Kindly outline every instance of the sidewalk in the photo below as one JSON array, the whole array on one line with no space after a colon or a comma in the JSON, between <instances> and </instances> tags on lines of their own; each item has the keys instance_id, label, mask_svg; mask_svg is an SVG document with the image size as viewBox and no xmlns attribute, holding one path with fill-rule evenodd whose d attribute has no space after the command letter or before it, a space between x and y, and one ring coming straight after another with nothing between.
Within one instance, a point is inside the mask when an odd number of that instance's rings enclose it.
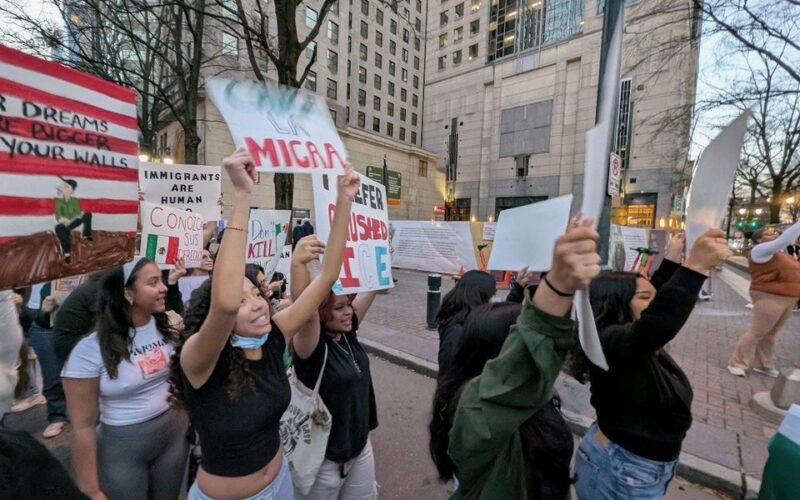
<instances>
[{"instance_id":1,"label":"sidewalk","mask_svg":"<svg viewBox=\"0 0 800 500\"><path fill-rule=\"evenodd\" d=\"M767 443L777 429L749 407L753 393L770 390L774 379L751 373L745 379L734 377L726 371L727 361L734 344L750 323L751 311L745 308L748 280L726 269L713 275L713 299L708 302L699 302L686 326L667 349L687 374L694 388L693 425L684 441L681 472L690 480L736 495L748 490L758 491L760 477L767 455ZM366 319L361 324L359 334L377 354L430 374L436 370L438 334L427 329L425 320L427 283L425 273L394 269L394 275L399 281L389 295L379 295ZM556 385L569 416L575 427L585 427L595 416L590 404L588 388L562 376ZM797 365L800 358L800 312L793 317L780 334L775 348L777 365L780 370ZM447 277L443 281L442 296L453 287L453 281Z\"/></svg>"}]
</instances>

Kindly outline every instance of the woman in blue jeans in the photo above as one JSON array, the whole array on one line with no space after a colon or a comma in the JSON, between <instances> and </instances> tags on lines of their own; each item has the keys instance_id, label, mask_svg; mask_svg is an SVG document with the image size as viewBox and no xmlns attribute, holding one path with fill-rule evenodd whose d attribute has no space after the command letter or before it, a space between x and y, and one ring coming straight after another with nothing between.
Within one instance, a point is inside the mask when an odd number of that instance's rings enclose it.
<instances>
[{"instance_id":1,"label":"woman in blue jeans","mask_svg":"<svg viewBox=\"0 0 800 500\"><path fill-rule=\"evenodd\" d=\"M721 263L730 254L722 230L709 230L696 241L684 263L680 265L685 237L680 233L673 238L665 253L665 260L651 278L628 272L609 272L594 278L588 290L602 347L609 366L608 372L589 363L588 370L591 382L591 402L597 412L597 419L584 436L575 457L576 491L580 499L661 499L674 475L682 443L691 424L692 388L685 374L663 347L678 334L694 308L700 289L710 269Z\"/></svg>"},{"instance_id":2,"label":"woman in blue jeans","mask_svg":"<svg viewBox=\"0 0 800 500\"><path fill-rule=\"evenodd\" d=\"M33 286L33 293L39 292L39 296L31 298L28 304L28 313L32 321L28 333L28 341L38 357L42 372L42 390L47 402L47 413L48 425L43 432L43 437L52 438L61 434L67 422L66 405L66 400L60 377L64 362L55 354L54 347L53 331L51 327L51 316L57 305L55 300L51 295L51 285L48 281L43 286Z\"/></svg>"}]
</instances>

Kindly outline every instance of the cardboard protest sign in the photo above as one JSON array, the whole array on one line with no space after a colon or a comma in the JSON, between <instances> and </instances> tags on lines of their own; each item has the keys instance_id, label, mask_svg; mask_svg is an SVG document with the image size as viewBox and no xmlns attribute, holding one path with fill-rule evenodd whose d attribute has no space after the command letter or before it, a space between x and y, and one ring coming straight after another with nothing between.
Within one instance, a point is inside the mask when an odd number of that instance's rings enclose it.
<instances>
[{"instance_id":1,"label":"cardboard protest sign","mask_svg":"<svg viewBox=\"0 0 800 500\"><path fill-rule=\"evenodd\" d=\"M246 147L251 153L257 168L261 171L272 173L317 173L342 174L347 163L347 151L338 134L325 99L315 94L269 82L237 81L220 78L214 78L206 83L206 92L224 118L237 145Z\"/></svg>"},{"instance_id":2,"label":"cardboard protest sign","mask_svg":"<svg viewBox=\"0 0 800 500\"><path fill-rule=\"evenodd\" d=\"M202 260L203 238L203 230L204 222L202 217L196 213L178 210L171 207L142 202L141 207L141 217L142 229L140 255L154 261L162 269L172 269L177 258L183 259L186 268L193 268L200 267Z\"/></svg>"},{"instance_id":3,"label":"cardboard protest sign","mask_svg":"<svg viewBox=\"0 0 800 500\"><path fill-rule=\"evenodd\" d=\"M394 267L447 274L455 274L462 270L466 271L477 269L475 254L469 222L439 221L391 221L395 232L392 242L395 252L392 257L392 263Z\"/></svg>"},{"instance_id":4,"label":"cardboard protest sign","mask_svg":"<svg viewBox=\"0 0 800 500\"><path fill-rule=\"evenodd\" d=\"M253 209L250 211L248 240L246 255L246 263L251 263L259 265L264 269L265 279L270 280L278 264L282 250L285 242L291 215L291 210L275 210Z\"/></svg>"},{"instance_id":5,"label":"cardboard protest sign","mask_svg":"<svg viewBox=\"0 0 800 500\"><path fill-rule=\"evenodd\" d=\"M552 266L552 255L556 239L565 232L569 221L570 210L573 196L569 194L564 196L519 207L503 210L499 215L494 242L487 268L495 270L519 270L527 266L530 271L549 271Z\"/></svg>"},{"instance_id":6,"label":"cardboard protest sign","mask_svg":"<svg viewBox=\"0 0 800 500\"><path fill-rule=\"evenodd\" d=\"M393 287L389 250L388 205L385 187L360 174L361 182L360 190L353 203L347 241L340 277L334 287L334 292L338 295L385 289ZM316 175L311 178L313 186L317 236L322 241L327 241L336 206L337 191L336 176Z\"/></svg>"},{"instance_id":7,"label":"cardboard protest sign","mask_svg":"<svg viewBox=\"0 0 800 500\"><path fill-rule=\"evenodd\" d=\"M709 228L719 228L728 209L728 201L735 178L739 158L747 129L747 123L751 116L750 110L744 112L726 127L719 134L703 151L695 167L687 201L686 236L686 246L687 252L693 245L695 240Z\"/></svg>"},{"instance_id":8,"label":"cardboard protest sign","mask_svg":"<svg viewBox=\"0 0 800 500\"><path fill-rule=\"evenodd\" d=\"M22 286L122 264L133 257L138 208L137 190L138 142L135 95L133 91L63 66L34 57L0 45L0 263L0 289Z\"/></svg>"},{"instance_id":9,"label":"cardboard protest sign","mask_svg":"<svg viewBox=\"0 0 800 500\"><path fill-rule=\"evenodd\" d=\"M219 166L190 165L170 165L142 162L139 167L139 189L144 193L144 200L151 203L169 206L182 210L196 213L200 215L207 221L216 221L221 220L221 208L218 203L221 196L221 170Z\"/></svg>"}]
</instances>

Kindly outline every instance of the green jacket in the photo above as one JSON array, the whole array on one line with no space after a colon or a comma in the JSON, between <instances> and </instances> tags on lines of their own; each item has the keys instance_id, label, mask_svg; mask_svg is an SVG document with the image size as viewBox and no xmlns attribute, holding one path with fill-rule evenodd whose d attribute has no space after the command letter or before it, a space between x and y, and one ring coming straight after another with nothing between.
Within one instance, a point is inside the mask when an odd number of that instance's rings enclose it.
<instances>
[{"instance_id":1,"label":"green jacket","mask_svg":"<svg viewBox=\"0 0 800 500\"><path fill-rule=\"evenodd\" d=\"M539 311L527 297L516 324L512 327L499 355L486 363L481 375L467 382L459 395L455 396L448 409L453 424L449 436L448 454L456 465L459 487L449 499L519 500L526 498L523 455L519 427L552 398L553 386L569 349L573 346L575 322L564 317L555 317Z\"/></svg>"},{"instance_id":2,"label":"green jacket","mask_svg":"<svg viewBox=\"0 0 800 500\"><path fill-rule=\"evenodd\" d=\"M55 215L57 220L63 218L68 219L70 222L81 215L82 212L78 198L71 197L68 201L61 198L55 198Z\"/></svg>"}]
</instances>

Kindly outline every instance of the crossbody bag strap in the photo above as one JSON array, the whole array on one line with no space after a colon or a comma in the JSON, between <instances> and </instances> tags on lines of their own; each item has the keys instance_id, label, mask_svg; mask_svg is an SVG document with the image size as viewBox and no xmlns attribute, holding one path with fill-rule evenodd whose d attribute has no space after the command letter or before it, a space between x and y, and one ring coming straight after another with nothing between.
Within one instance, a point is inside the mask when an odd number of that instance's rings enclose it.
<instances>
[{"instance_id":1,"label":"crossbody bag strap","mask_svg":"<svg viewBox=\"0 0 800 500\"><path fill-rule=\"evenodd\" d=\"M328 354L328 350L327 343L323 339L319 339L324 343L325 350L324 355L323 364L321 368L313 390L313 398L316 400L326 366L327 362Z\"/></svg>"}]
</instances>

